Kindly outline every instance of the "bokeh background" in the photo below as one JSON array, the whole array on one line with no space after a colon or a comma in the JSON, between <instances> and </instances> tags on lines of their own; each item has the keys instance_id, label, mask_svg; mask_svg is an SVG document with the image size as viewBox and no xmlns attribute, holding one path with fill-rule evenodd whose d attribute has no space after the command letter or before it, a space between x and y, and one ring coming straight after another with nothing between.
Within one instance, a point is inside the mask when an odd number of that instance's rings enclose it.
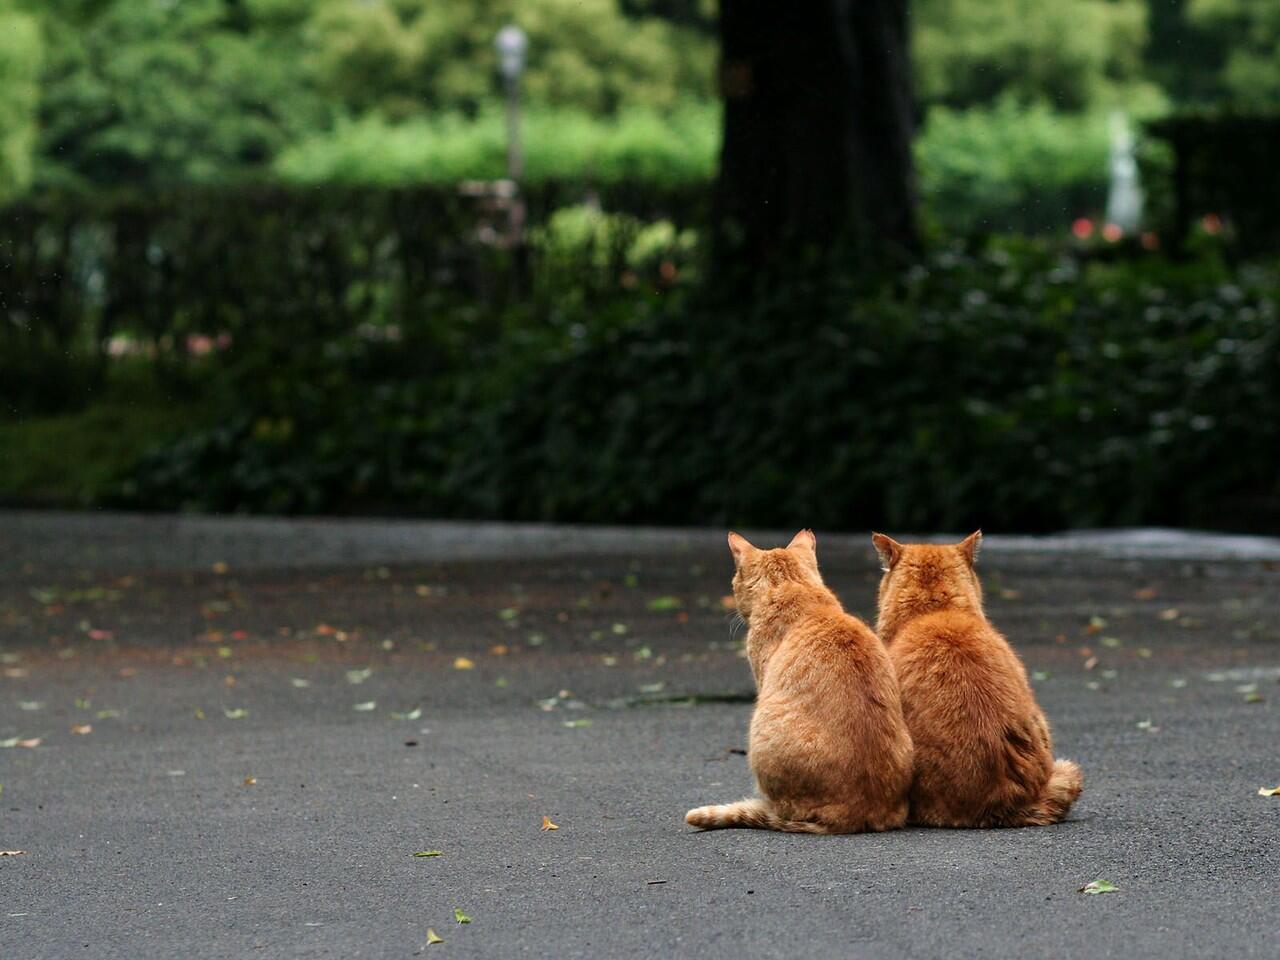
<instances>
[{"instance_id":1,"label":"bokeh background","mask_svg":"<svg viewBox=\"0 0 1280 960\"><path fill-rule=\"evenodd\" d=\"M12 505L283 513L351 513L598 522L1023 530L1147 523L1280 531L1280 190L1280 2L1276 0L931 0L796 4L695 0L0 0L0 502ZM505 76L495 36L509 25L524 37Z\"/></svg>"}]
</instances>

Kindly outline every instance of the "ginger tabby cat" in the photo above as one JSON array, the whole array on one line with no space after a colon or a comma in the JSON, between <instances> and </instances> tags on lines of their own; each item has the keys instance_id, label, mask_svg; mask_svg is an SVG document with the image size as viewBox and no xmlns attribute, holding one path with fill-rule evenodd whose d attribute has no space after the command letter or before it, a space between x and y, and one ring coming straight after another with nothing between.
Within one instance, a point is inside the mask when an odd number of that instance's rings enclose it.
<instances>
[{"instance_id":1,"label":"ginger tabby cat","mask_svg":"<svg viewBox=\"0 0 1280 960\"><path fill-rule=\"evenodd\" d=\"M846 613L820 576L812 531L800 531L786 549L759 550L735 533L727 535L736 566L733 588L737 609L749 627L745 644L758 691L749 737L749 761L763 797L689 810L685 822L703 828L746 827L821 834L887 830L904 825L912 770L912 744L903 718L897 683L884 647L865 623Z\"/></svg>"},{"instance_id":2,"label":"ginger tabby cat","mask_svg":"<svg viewBox=\"0 0 1280 960\"><path fill-rule=\"evenodd\" d=\"M911 823L944 827L1009 827L1051 824L1062 820L1082 790L1082 773L1072 760L1054 760L1049 726L1033 695L1022 662L983 613L981 585L973 568L982 533L978 532L956 545L903 545L882 534L872 534L884 571L879 592L878 632L896 668L908 726L915 744L915 773L910 795Z\"/></svg>"}]
</instances>

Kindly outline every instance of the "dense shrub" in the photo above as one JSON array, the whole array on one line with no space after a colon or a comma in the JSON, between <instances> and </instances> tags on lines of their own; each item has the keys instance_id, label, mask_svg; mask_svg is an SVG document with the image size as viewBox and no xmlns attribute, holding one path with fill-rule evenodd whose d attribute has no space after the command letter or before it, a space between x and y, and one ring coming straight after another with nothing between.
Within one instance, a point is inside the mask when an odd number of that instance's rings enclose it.
<instances>
[{"instance_id":1,"label":"dense shrub","mask_svg":"<svg viewBox=\"0 0 1280 960\"><path fill-rule=\"evenodd\" d=\"M389 505L436 515L589 521L792 524L907 529L971 526L1032 529L1117 523L1259 524L1280 500L1280 334L1277 272L1256 268L1232 277L1215 265L1078 265L1042 249L996 246L975 254L943 253L882 289L853 285L839 292L811 290L802 281L724 306L678 294L619 295L606 313L584 312L565 336L521 324L495 342L476 341L433 373L363 386L358 368L334 364L335 388L271 411L246 409L224 426L156 451L143 463L126 494L136 504L207 509L311 510Z\"/></svg>"}]
</instances>

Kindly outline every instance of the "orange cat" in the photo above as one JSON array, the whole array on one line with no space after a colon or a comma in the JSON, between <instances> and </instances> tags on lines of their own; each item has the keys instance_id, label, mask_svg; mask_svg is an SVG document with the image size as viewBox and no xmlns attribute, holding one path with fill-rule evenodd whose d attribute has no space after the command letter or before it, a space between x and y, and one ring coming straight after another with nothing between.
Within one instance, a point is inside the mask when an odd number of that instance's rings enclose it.
<instances>
[{"instance_id":1,"label":"orange cat","mask_svg":"<svg viewBox=\"0 0 1280 960\"><path fill-rule=\"evenodd\" d=\"M758 691L749 737L749 760L763 798L689 810L687 823L703 828L746 827L825 834L879 831L903 826L907 813L907 792L912 776L912 743L903 719L897 684L885 649L865 623L846 613L819 574L812 531L800 531L786 549L758 550L734 532L727 536L736 567L733 588L738 610L748 625L746 648Z\"/></svg>"},{"instance_id":2,"label":"orange cat","mask_svg":"<svg viewBox=\"0 0 1280 960\"><path fill-rule=\"evenodd\" d=\"M949 827L987 827L1043 825L1061 821L1082 790L1082 773L1072 760L1054 760L1048 724L1033 695L1020 659L984 616L981 587L973 567L982 534L978 531L957 545L903 545L882 534L872 534L885 573L880 584L878 630L897 671L906 720L916 747L910 818L912 823Z\"/></svg>"}]
</instances>

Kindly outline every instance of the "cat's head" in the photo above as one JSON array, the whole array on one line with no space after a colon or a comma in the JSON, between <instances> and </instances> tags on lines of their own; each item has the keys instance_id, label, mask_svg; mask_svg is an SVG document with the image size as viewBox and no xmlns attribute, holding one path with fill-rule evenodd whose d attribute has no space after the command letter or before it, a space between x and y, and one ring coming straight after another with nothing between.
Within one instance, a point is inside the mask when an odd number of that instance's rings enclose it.
<instances>
[{"instance_id":1,"label":"cat's head","mask_svg":"<svg viewBox=\"0 0 1280 960\"><path fill-rule=\"evenodd\" d=\"M918 612L949 607L959 607L980 610L982 605L982 590L975 568L982 537L980 530L956 544L902 544L880 533L874 533L872 539L880 558L883 574L879 590L879 604L882 618L886 611Z\"/></svg>"},{"instance_id":2,"label":"cat's head","mask_svg":"<svg viewBox=\"0 0 1280 960\"><path fill-rule=\"evenodd\" d=\"M786 548L758 549L741 536L733 532L728 533L728 543L735 562L733 589L737 609L743 618L749 620L751 612L767 591L789 582L822 586L816 555L816 538L811 530L801 530Z\"/></svg>"}]
</instances>

